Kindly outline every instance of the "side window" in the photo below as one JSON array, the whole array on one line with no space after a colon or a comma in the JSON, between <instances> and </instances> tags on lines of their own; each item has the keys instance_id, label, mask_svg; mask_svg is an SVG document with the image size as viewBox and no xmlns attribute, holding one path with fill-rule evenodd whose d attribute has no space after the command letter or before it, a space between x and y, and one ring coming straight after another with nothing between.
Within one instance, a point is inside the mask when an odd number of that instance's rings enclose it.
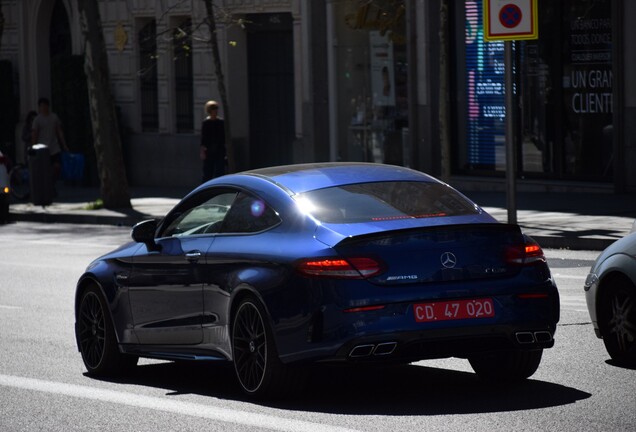
<instances>
[{"instance_id":1,"label":"side window","mask_svg":"<svg viewBox=\"0 0 636 432\"><path fill-rule=\"evenodd\" d=\"M173 236L177 237L206 234L219 233L222 222L237 195L237 192L223 192L203 201L199 199L195 199L191 206L186 205L184 209L168 226L161 235L165 237Z\"/></svg>"},{"instance_id":2,"label":"side window","mask_svg":"<svg viewBox=\"0 0 636 432\"><path fill-rule=\"evenodd\" d=\"M242 192L238 194L234 203L228 213L221 230L222 233L253 233L262 231L277 225L280 221L278 214L265 202L261 199Z\"/></svg>"}]
</instances>

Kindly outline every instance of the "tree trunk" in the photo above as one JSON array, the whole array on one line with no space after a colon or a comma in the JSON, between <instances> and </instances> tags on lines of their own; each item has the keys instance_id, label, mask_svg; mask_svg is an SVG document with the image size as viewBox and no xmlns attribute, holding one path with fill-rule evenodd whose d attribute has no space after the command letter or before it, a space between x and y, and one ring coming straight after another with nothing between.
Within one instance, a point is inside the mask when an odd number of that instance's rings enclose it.
<instances>
[{"instance_id":1,"label":"tree trunk","mask_svg":"<svg viewBox=\"0 0 636 432\"><path fill-rule=\"evenodd\" d=\"M2 45L2 39L4 28L5 23L5 19L2 10L2 1L0 1L0 48Z\"/></svg>"},{"instance_id":2,"label":"tree trunk","mask_svg":"<svg viewBox=\"0 0 636 432\"><path fill-rule=\"evenodd\" d=\"M205 4L207 14L207 18L210 34L210 38L209 42L211 46L215 72L217 79L217 86L223 108L224 118L225 141L228 163L228 169L229 173L233 173L235 169L234 149L233 148L230 124L230 108L229 106L220 56L217 33L216 23L216 19L214 14L212 0L203 0Z\"/></svg>"},{"instance_id":3,"label":"tree trunk","mask_svg":"<svg viewBox=\"0 0 636 432\"><path fill-rule=\"evenodd\" d=\"M450 72L448 64L449 56L449 52L448 33L449 29L448 6L448 0L441 0L440 5L439 53L440 58L439 63L439 74L440 78L439 93L439 118L440 138L441 160L441 179L446 182L449 182L451 168L450 141L450 114L449 91L449 80Z\"/></svg>"},{"instance_id":4,"label":"tree trunk","mask_svg":"<svg viewBox=\"0 0 636 432\"><path fill-rule=\"evenodd\" d=\"M122 152L119 128L114 100L111 90L107 53L103 35L98 0L78 0L79 9L82 31L85 41L85 70L87 77L91 119L93 129L94 143L101 186L101 195L105 208L131 208L130 199Z\"/></svg>"}]
</instances>

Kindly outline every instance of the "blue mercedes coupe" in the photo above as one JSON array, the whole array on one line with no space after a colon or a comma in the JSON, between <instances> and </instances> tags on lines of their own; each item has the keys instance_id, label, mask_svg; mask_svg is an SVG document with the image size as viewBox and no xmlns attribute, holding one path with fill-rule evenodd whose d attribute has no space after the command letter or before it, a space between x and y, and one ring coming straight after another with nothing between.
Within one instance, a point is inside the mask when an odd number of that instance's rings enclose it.
<instances>
[{"instance_id":1,"label":"blue mercedes coupe","mask_svg":"<svg viewBox=\"0 0 636 432\"><path fill-rule=\"evenodd\" d=\"M467 358L477 374L484 379L510 381L526 379L537 370L544 349L552 347L559 314L559 296L541 247L514 225L500 223L451 186L421 172L397 166L359 163L319 163L266 168L215 178L192 191L161 220L146 220L132 228L133 241L92 262L77 283L75 299L75 338L88 374L101 376L132 372L139 357L174 360L221 360L233 363L236 376L245 393L258 398L279 396L298 387L310 364L324 362L356 365L376 363L397 364L429 359L452 357Z\"/></svg>"}]
</instances>

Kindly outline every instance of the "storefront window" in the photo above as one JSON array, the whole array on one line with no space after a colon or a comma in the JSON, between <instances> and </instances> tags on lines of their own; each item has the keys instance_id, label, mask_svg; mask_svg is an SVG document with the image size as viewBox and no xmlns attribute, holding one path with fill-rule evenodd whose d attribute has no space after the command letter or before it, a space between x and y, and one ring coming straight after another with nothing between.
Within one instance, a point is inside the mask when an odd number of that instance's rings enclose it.
<instances>
[{"instance_id":1,"label":"storefront window","mask_svg":"<svg viewBox=\"0 0 636 432\"><path fill-rule=\"evenodd\" d=\"M539 0L539 39L535 41L516 42L514 51L516 74L516 104L521 108L517 117L518 166L521 174L528 177L558 178L584 180L612 180L612 91L613 86L611 24L611 0L565 0L561 2ZM463 57L466 73L461 73L459 89L465 96L465 101L458 108L461 135L457 149L458 171L479 173L505 170L505 128L503 43L483 43L482 24L482 1L466 1L464 5L465 20Z\"/></svg>"},{"instance_id":2,"label":"storefront window","mask_svg":"<svg viewBox=\"0 0 636 432\"><path fill-rule=\"evenodd\" d=\"M569 7L563 11L563 85L564 123L564 169L566 173L586 177L607 177L611 172L612 142L611 138L612 118L612 92L613 82L612 61L611 0L568 1Z\"/></svg>"},{"instance_id":3,"label":"storefront window","mask_svg":"<svg viewBox=\"0 0 636 432\"><path fill-rule=\"evenodd\" d=\"M333 3L336 28L336 52L339 159L343 160L403 164L408 153L405 149L408 137L407 63L405 25L405 10L404 0L341 0Z\"/></svg>"},{"instance_id":4,"label":"storefront window","mask_svg":"<svg viewBox=\"0 0 636 432\"><path fill-rule=\"evenodd\" d=\"M462 165L472 170L505 170L505 87L504 42L484 42L481 7L481 1L468 1L466 5L466 28L464 36L465 46L465 69L464 84L467 97L467 103L465 107L467 140L466 149L461 159Z\"/></svg>"}]
</instances>

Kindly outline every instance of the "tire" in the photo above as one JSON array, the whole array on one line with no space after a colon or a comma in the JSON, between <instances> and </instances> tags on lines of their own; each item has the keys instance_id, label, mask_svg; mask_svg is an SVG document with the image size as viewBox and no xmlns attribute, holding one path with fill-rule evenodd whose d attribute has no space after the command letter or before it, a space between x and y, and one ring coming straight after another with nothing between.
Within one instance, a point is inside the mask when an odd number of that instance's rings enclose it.
<instances>
[{"instance_id":1,"label":"tire","mask_svg":"<svg viewBox=\"0 0 636 432\"><path fill-rule=\"evenodd\" d=\"M82 295L76 317L77 325L77 339L84 364L89 374L97 376L116 376L123 375L131 370L137 363L139 357L122 354L119 349L109 310L101 292L96 286L90 286Z\"/></svg>"},{"instance_id":2,"label":"tire","mask_svg":"<svg viewBox=\"0 0 636 432\"><path fill-rule=\"evenodd\" d=\"M611 280L611 285L606 285L607 289L600 303L601 310L599 315L601 332L606 349L611 358L617 363L629 365L636 365L636 287L626 280L622 279Z\"/></svg>"},{"instance_id":3,"label":"tire","mask_svg":"<svg viewBox=\"0 0 636 432\"><path fill-rule=\"evenodd\" d=\"M0 224L4 224L8 222L9 220L9 199L8 195L3 193L4 192L0 192Z\"/></svg>"},{"instance_id":4,"label":"tire","mask_svg":"<svg viewBox=\"0 0 636 432\"><path fill-rule=\"evenodd\" d=\"M232 339L233 359L235 374L244 393L256 399L273 399L296 393L300 389L303 382L304 374L299 368L291 368L285 365L280 361L275 346L272 331L267 319L267 315L263 306L254 297L250 296L241 300L233 316L232 333Z\"/></svg>"},{"instance_id":5,"label":"tire","mask_svg":"<svg viewBox=\"0 0 636 432\"><path fill-rule=\"evenodd\" d=\"M537 370L541 360L543 350L535 350L531 351L504 351L476 356L469 358L470 365L480 378L491 381L510 382L514 382L523 380L533 375Z\"/></svg>"},{"instance_id":6,"label":"tire","mask_svg":"<svg viewBox=\"0 0 636 432\"><path fill-rule=\"evenodd\" d=\"M14 166L11 170L9 174L9 181L11 194L18 200L25 200L29 198L30 192L29 176L28 169L23 164L19 164Z\"/></svg>"}]
</instances>

